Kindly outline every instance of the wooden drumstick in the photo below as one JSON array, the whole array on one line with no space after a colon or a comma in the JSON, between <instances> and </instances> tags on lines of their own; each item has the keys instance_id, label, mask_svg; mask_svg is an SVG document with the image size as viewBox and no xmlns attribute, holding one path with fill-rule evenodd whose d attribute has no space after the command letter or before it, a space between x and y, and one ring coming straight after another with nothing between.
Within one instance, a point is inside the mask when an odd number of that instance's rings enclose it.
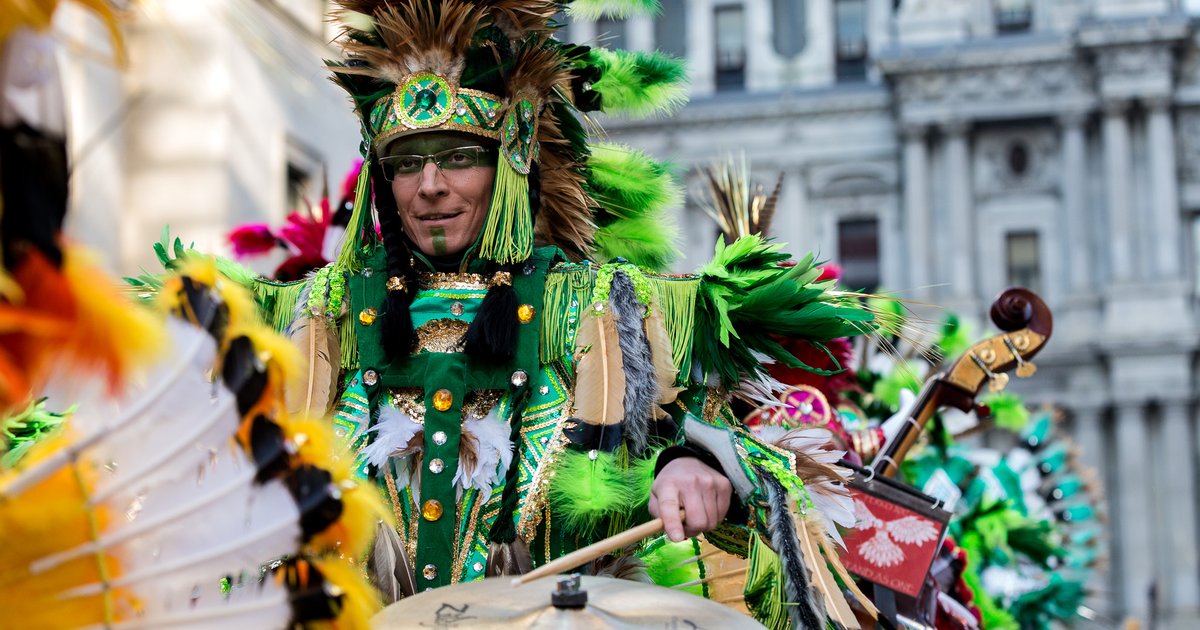
<instances>
[{"instance_id":1,"label":"wooden drumstick","mask_svg":"<svg viewBox=\"0 0 1200 630\"><path fill-rule=\"evenodd\" d=\"M512 583L516 586L544 577L560 573L596 559L643 539L662 532L665 527L661 518L656 518L643 524L616 535L579 549L546 564L526 574L513 578Z\"/></svg>"}]
</instances>

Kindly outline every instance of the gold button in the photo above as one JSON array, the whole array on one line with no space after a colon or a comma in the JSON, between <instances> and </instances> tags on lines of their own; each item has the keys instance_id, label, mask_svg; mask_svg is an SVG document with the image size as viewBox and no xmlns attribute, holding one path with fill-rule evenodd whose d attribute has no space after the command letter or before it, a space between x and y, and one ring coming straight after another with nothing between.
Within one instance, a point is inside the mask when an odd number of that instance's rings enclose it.
<instances>
[{"instance_id":1,"label":"gold button","mask_svg":"<svg viewBox=\"0 0 1200 630\"><path fill-rule=\"evenodd\" d=\"M446 389L441 389L436 391L433 397L433 405L436 410L444 412L450 409L453 403L453 397L450 391Z\"/></svg>"},{"instance_id":2,"label":"gold button","mask_svg":"<svg viewBox=\"0 0 1200 630\"><path fill-rule=\"evenodd\" d=\"M517 313L519 321L522 323L528 323L533 320L536 312L534 307L529 304L523 304L518 307Z\"/></svg>"},{"instance_id":3,"label":"gold button","mask_svg":"<svg viewBox=\"0 0 1200 630\"><path fill-rule=\"evenodd\" d=\"M424 519L431 522L436 521L443 515L443 509L441 504L439 501L430 499L424 502L422 506L422 515Z\"/></svg>"},{"instance_id":4,"label":"gold button","mask_svg":"<svg viewBox=\"0 0 1200 630\"><path fill-rule=\"evenodd\" d=\"M359 320L362 325L369 326L373 324L377 318L378 314L377 310L373 308L366 308L359 312Z\"/></svg>"}]
</instances>

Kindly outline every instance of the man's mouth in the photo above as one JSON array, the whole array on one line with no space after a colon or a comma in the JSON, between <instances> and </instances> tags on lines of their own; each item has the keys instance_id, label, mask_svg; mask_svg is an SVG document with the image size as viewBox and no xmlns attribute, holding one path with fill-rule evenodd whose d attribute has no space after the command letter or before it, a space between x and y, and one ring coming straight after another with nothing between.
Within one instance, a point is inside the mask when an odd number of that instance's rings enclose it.
<instances>
[{"instance_id":1,"label":"man's mouth","mask_svg":"<svg viewBox=\"0 0 1200 630\"><path fill-rule=\"evenodd\" d=\"M419 220L425 222L434 222L452 219L462 214L461 210L452 212L445 212L430 214L420 217Z\"/></svg>"}]
</instances>

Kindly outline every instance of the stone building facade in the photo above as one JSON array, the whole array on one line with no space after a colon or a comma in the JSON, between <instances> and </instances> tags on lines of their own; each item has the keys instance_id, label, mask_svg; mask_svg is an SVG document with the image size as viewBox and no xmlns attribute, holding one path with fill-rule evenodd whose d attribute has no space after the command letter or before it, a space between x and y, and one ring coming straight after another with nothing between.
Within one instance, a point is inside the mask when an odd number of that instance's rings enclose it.
<instances>
[{"instance_id":1,"label":"stone building facade","mask_svg":"<svg viewBox=\"0 0 1200 630\"><path fill-rule=\"evenodd\" d=\"M1107 567L1091 586L1102 626L1131 615L1181 628L1200 624L1200 565L1197 558L1197 296L1200 260L1200 29L1183 4L1167 0L665 0L661 17L572 24L574 40L616 41L629 48L658 48L687 57L694 99L677 117L651 121L605 121L611 136L672 160L690 172L731 152L743 152L766 186L782 172L785 188L773 235L797 251L813 249L845 266L849 285L895 289L903 296L937 303L979 322L991 298L1010 283L1031 286L1043 295L1056 313L1056 336L1040 358L1038 377L1018 385L1030 401L1060 404L1085 462L1100 470L1107 490L1109 531ZM715 230L698 208L699 182L694 176L680 223L688 237L687 268L710 256Z\"/></svg>"},{"instance_id":2,"label":"stone building facade","mask_svg":"<svg viewBox=\"0 0 1200 630\"><path fill-rule=\"evenodd\" d=\"M279 223L305 200L318 201L327 174L333 194L337 195L342 176L358 156L358 127L345 94L328 80L321 60L335 56L325 0L161 0L147 3L131 3L124 36L131 63L121 70L112 65L107 35L91 15L67 2L59 10L56 27L71 44L60 58L66 95L73 173L68 232L98 250L111 268L124 274L158 267L151 248L164 225L205 251L227 251L224 235L232 226L248 222Z\"/></svg>"}]
</instances>

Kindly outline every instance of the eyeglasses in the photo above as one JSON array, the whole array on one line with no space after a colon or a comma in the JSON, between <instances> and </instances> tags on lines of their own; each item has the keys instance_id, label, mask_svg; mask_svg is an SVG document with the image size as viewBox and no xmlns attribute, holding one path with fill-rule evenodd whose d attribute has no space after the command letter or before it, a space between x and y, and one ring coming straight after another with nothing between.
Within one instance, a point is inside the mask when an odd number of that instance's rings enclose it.
<instances>
[{"instance_id":1,"label":"eyeglasses","mask_svg":"<svg viewBox=\"0 0 1200 630\"><path fill-rule=\"evenodd\" d=\"M494 149L478 146L466 146L452 148L432 154L424 155L390 155L379 160L385 180L391 181L395 178L416 175L422 171L426 163L433 162L439 170L462 170L485 165L495 153Z\"/></svg>"}]
</instances>

